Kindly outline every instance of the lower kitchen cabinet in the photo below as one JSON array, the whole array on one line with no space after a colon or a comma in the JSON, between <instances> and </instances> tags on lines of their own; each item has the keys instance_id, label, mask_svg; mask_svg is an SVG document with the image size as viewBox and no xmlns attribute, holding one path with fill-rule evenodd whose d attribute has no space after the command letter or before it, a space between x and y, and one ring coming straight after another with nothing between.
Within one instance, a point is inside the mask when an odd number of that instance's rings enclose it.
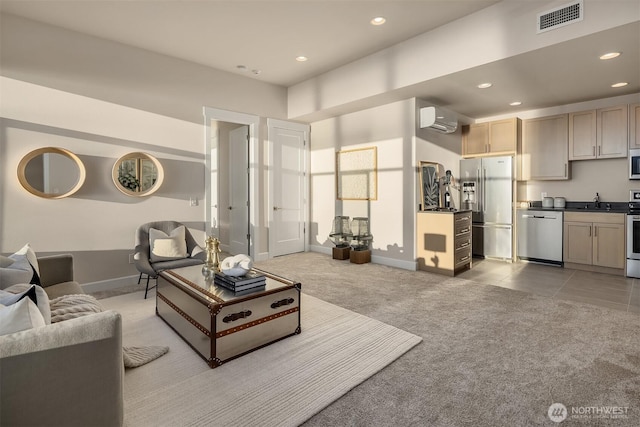
<instances>
[{"instance_id":1,"label":"lower kitchen cabinet","mask_svg":"<svg viewBox=\"0 0 640 427\"><path fill-rule=\"evenodd\" d=\"M563 250L564 254L563 260L566 264L567 262L591 265L593 262L593 250L592 223L565 221L564 224Z\"/></svg>"},{"instance_id":2,"label":"lower kitchen cabinet","mask_svg":"<svg viewBox=\"0 0 640 427\"><path fill-rule=\"evenodd\" d=\"M417 255L418 269L452 276L471 267L472 230L471 211L452 212L442 211L426 211L417 213Z\"/></svg>"},{"instance_id":3,"label":"lower kitchen cabinet","mask_svg":"<svg viewBox=\"0 0 640 427\"><path fill-rule=\"evenodd\" d=\"M565 266L574 267L588 266L594 268L585 268L594 271L600 271L617 274L624 274L625 258L625 215L616 213L591 213L565 212L563 250L564 254L563 259Z\"/></svg>"}]
</instances>

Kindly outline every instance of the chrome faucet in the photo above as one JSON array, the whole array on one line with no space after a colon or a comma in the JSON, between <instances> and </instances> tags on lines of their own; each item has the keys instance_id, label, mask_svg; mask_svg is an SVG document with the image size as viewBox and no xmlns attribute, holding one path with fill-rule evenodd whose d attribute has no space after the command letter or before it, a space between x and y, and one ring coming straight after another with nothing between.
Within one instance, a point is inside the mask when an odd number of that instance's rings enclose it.
<instances>
[{"instance_id":1,"label":"chrome faucet","mask_svg":"<svg viewBox=\"0 0 640 427\"><path fill-rule=\"evenodd\" d=\"M594 199L595 207L596 208L600 208L600 198L599 193L596 193L596 195Z\"/></svg>"}]
</instances>

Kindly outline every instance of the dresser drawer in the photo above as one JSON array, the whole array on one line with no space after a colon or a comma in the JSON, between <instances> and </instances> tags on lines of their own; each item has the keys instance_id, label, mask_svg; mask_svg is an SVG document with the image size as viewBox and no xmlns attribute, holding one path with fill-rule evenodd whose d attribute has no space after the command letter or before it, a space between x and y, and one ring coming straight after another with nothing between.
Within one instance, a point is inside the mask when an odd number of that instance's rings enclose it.
<instances>
[{"instance_id":1,"label":"dresser drawer","mask_svg":"<svg viewBox=\"0 0 640 427\"><path fill-rule=\"evenodd\" d=\"M471 213L466 213L462 214L456 214L455 217L455 224L469 223L470 225L472 218Z\"/></svg>"},{"instance_id":2,"label":"dresser drawer","mask_svg":"<svg viewBox=\"0 0 640 427\"><path fill-rule=\"evenodd\" d=\"M472 240L471 239L471 235L470 233L466 233L460 237L456 238L454 244L454 250L457 251L463 249L470 248Z\"/></svg>"},{"instance_id":3,"label":"dresser drawer","mask_svg":"<svg viewBox=\"0 0 640 427\"><path fill-rule=\"evenodd\" d=\"M459 223L461 224L456 223L455 226L455 236L454 234L455 239L461 238L467 235L469 235L470 237L471 231L471 224L470 222L468 223Z\"/></svg>"},{"instance_id":4,"label":"dresser drawer","mask_svg":"<svg viewBox=\"0 0 640 427\"><path fill-rule=\"evenodd\" d=\"M471 260L471 249L469 246L468 248L464 248L459 250L455 252L455 256L454 261L455 268L457 268L470 262Z\"/></svg>"}]
</instances>

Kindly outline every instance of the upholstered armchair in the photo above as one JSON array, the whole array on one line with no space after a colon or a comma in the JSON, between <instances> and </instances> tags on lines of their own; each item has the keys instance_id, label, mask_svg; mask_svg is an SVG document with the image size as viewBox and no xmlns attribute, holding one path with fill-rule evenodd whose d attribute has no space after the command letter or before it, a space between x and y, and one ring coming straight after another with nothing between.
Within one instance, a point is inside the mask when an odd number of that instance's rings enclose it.
<instances>
[{"instance_id":1,"label":"upholstered armchair","mask_svg":"<svg viewBox=\"0 0 640 427\"><path fill-rule=\"evenodd\" d=\"M136 229L134 263L136 268L140 273L138 284L140 284L144 274L146 277L145 300L149 289L153 289L155 285L149 288L149 279L157 279L157 274L161 271L194 265L203 264L206 258L206 252L200 247L184 224L174 221L157 221L144 224Z\"/></svg>"}]
</instances>

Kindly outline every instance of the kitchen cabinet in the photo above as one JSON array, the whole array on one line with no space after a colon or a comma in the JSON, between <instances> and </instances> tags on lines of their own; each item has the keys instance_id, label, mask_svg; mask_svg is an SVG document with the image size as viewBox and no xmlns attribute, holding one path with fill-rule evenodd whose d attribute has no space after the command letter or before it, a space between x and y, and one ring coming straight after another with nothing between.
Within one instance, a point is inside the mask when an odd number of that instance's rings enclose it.
<instances>
[{"instance_id":1,"label":"kitchen cabinet","mask_svg":"<svg viewBox=\"0 0 640 427\"><path fill-rule=\"evenodd\" d=\"M515 154L517 149L520 136L521 121L517 118L507 119L469 125L462 127L462 153L463 157L473 157L485 155Z\"/></svg>"},{"instance_id":2,"label":"kitchen cabinet","mask_svg":"<svg viewBox=\"0 0 640 427\"><path fill-rule=\"evenodd\" d=\"M629 107L629 148L635 149L640 148L640 103L638 104L631 104Z\"/></svg>"},{"instance_id":3,"label":"kitchen cabinet","mask_svg":"<svg viewBox=\"0 0 640 427\"><path fill-rule=\"evenodd\" d=\"M607 269L615 269L620 274L624 274L625 258L625 214L611 213L597 213L565 212L563 244L563 259L566 267L568 263L573 267L588 266L599 267ZM600 270L607 272L614 272L610 270Z\"/></svg>"},{"instance_id":4,"label":"kitchen cabinet","mask_svg":"<svg viewBox=\"0 0 640 427\"><path fill-rule=\"evenodd\" d=\"M426 211L417 213L417 257L418 269L452 276L471 267L471 257L472 239L471 226L472 222L471 210L457 212L441 211Z\"/></svg>"},{"instance_id":5,"label":"kitchen cabinet","mask_svg":"<svg viewBox=\"0 0 640 427\"><path fill-rule=\"evenodd\" d=\"M486 154L489 141L489 127L488 123L481 123L468 125L462 127L462 156L472 156Z\"/></svg>"},{"instance_id":6,"label":"kitchen cabinet","mask_svg":"<svg viewBox=\"0 0 640 427\"><path fill-rule=\"evenodd\" d=\"M627 157L628 141L628 105L571 113L569 115L569 160L577 160Z\"/></svg>"},{"instance_id":7,"label":"kitchen cabinet","mask_svg":"<svg viewBox=\"0 0 640 427\"><path fill-rule=\"evenodd\" d=\"M569 179L568 146L568 114L559 115L523 120L522 125L522 149L520 154L521 172L519 180L564 180Z\"/></svg>"}]
</instances>

